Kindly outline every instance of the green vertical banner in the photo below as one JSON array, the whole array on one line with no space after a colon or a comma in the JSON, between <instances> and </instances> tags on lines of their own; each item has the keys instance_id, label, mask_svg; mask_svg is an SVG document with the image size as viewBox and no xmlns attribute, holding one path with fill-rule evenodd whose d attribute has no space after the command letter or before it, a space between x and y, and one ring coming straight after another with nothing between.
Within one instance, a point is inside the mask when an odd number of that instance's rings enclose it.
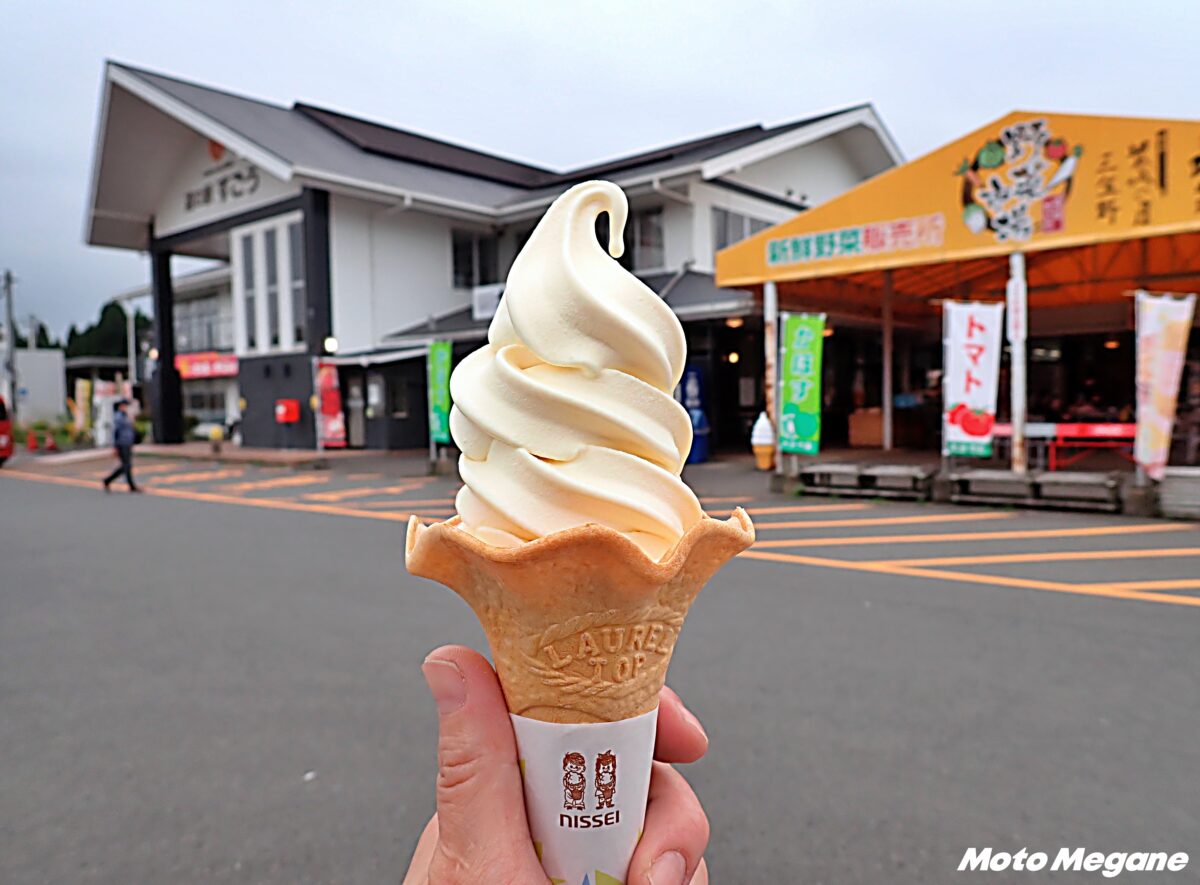
<instances>
[{"instance_id":1,"label":"green vertical banner","mask_svg":"<svg viewBox=\"0 0 1200 885\"><path fill-rule=\"evenodd\" d=\"M449 444L451 440L449 425L449 415L451 407L450 384L452 343L448 341L435 341L430 344L427 359L427 371L430 441L439 444Z\"/></svg>"},{"instance_id":2,"label":"green vertical banner","mask_svg":"<svg viewBox=\"0 0 1200 885\"><path fill-rule=\"evenodd\" d=\"M825 319L824 314L783 314L781 326L780 383L778 433L780 449L783 453L815 455L819 452L821 412L821 380Z\"/></svg>"}]
</instances>

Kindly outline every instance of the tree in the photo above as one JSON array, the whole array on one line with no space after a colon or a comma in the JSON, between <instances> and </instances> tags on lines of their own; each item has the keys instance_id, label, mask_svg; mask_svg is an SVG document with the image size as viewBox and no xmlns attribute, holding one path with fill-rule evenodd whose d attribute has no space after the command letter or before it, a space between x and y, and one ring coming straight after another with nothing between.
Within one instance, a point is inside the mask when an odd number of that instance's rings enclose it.
<instances>
[{"instance_id":1,"label":"tree","mask_svg":"<svg viewBox=\"0 0 1200 885\"><path fill-rule=\"evenodd\" d=\"M122 357L127 354L127 315L121 305L114 301L109 301L101 310L98 321L78 332L73 325L68 333L66 357L83 356L111 356ZM150 324L150 319L140 312L135 311L135 327L139 329L144 328Z\"/></svg>"},{"instance_id":2,"label":"tree","mask_svg":"<svg viewBox=\"0 0 1200 885\"><path fill-rule=\"evenodd\" d=\"M45 325L39 322L37 325L36 339L36 347L40 349L46 349L57 348L61 345L50 337L49 331Z\"/></svg>"}]
</instances>

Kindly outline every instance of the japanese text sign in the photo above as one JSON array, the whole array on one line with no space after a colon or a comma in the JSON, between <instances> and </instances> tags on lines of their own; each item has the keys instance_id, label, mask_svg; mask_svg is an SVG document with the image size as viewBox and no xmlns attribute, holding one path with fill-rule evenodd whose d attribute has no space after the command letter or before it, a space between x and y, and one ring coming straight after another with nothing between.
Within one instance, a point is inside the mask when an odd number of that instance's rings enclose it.
<instances>
[{"instance_id":1,"label":"japanese text sign","mask_svg":"<svg viewBox=\"0 0 1200 885\"><path fill-rule=\"evenodd\" d=\"M448 341L435 341L430 344L427 362L427 372L430 440L435 444L449 444L451 440L449 425L449 415L451 407L450 387L451 355L452 344Z\"/></svg>"},{"instance_id":2,"label":"japanese text sign","mask_svg":"<svg viewBox=\"0 0 1200 885\"><path fill-rule=\"evenodd\" d=\"M780 403L779 426L779 446L782 453L815 455L819 452L821 408L821 378L825 320L824 315L796 314L781 314Z\"/></svg>"},{"instance_id":3,"label":"japanese text sign","mask_svg":"<svg viewBox=\"0 0 1200 885\"><path fill-rule=\"evenodd\" d=\"M953 456L986 457L991 455L995 420L1004 305L964 302L944 302L945 368L943 383L943 454Z\"/></svg>"}]
</instances>

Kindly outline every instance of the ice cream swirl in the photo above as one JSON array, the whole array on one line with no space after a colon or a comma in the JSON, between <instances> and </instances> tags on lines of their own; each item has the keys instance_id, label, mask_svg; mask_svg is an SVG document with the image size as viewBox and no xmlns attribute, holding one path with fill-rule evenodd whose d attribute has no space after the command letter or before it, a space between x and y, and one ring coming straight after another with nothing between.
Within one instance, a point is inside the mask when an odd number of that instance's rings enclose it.
<instances>
[{"instance_id":1,"label":"ice cream swirl","mask_svg":"<svg viewBox=\"0 0 1200 885\"><path fill-rule=\"evenodd\" d=\"M624 193L610 182L592 181L572 187L551 205L511 267L502 301L489 329L488 344L463 359L451 377L451 433L462 454L459 466L464 484L455 501L463 528L489 544L511 546L572 527L596 522L624 533L654 559L660 559L702 515L698 500L679 476L692 441L688 414L671 395L683 371L687 348L681 324L662 299L603 252L594 229L600 213L609 214L609 254L620 257L628 206Z\"/></svg>"}]
</instances>

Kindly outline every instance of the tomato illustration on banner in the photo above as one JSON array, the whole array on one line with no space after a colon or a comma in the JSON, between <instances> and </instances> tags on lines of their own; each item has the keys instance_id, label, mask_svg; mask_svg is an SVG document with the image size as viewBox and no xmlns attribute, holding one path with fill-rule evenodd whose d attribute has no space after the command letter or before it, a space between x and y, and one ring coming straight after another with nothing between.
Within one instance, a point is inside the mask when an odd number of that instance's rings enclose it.
<instances>
[{"instance_id":1,"label":"tomato illustration on banner","mask_svg":"<svg viewBox=\"0 0 1200 885\"><path fill-rule=\"evenodd\" d=\"M820 440L822 355L824 338L825 318L823 314L783 314L782 319L782 343L780 367L779 442L781 451L785 453L814 455L818 453Z\"/></svg>"},{"instance_id":2,"label":"tomato illustration on banner","mask_svg":"<svg viewBox=\"0 0 1200 885\"><path fill-rule=\"evenodd\" d=\"M995 421L1003 315L1003 303L944 302L944 325L945 371L943 381L943 455L985 457L991 456Z\"/></svg>"}]
</instances>

